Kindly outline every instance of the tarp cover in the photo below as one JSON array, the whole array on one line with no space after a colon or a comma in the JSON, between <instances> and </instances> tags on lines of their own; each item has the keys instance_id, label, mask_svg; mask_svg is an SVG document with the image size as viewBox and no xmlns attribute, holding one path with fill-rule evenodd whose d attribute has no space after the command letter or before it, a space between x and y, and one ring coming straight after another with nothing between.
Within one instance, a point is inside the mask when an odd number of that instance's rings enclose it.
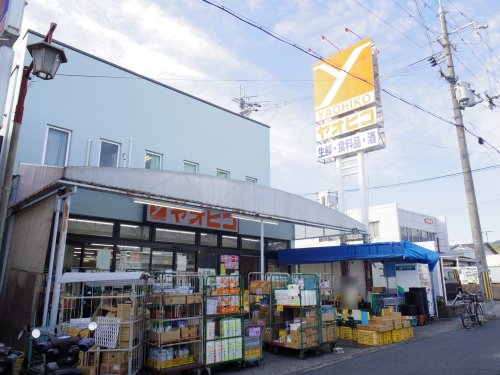
<instances>
[{"instance_id":1,"label":"tarp cover","mask_svg":"<svg viewBox=\"0 0 500 375\"><path fill-rule=\"evenodd\" d=\"M291 249L278 251L278 264L284 265L326 263L351 260L394 261L401 261L413 263L424 263L429 265L429 269L432 271L440 258L439 254L410 242L385 242L378 243L332 246L295 249Z\"/></svg>"}]
</instances>

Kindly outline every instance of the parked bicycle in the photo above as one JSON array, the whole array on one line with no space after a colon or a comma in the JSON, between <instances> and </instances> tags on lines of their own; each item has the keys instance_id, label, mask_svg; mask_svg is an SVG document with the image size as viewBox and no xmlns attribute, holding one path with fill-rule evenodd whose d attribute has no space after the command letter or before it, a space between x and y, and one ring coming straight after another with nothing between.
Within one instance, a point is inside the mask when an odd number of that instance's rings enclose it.
<instances>
[{"instance_id":1,"label":"parked bicycle","mask_svg":"<svg viewBox=\"0 0 500 375\"><path fill-rule=\"evenodd\" d=\"M460 297L461 301L460 311L461 319L464 328L469 329L471 328L473 324L477 324L481 327L484 323L484 313L481 304L483 300L481 292L475 293L467 292L463 292ZM453 302L455 303L457 299Z\"/></svg>"}]
</instances>

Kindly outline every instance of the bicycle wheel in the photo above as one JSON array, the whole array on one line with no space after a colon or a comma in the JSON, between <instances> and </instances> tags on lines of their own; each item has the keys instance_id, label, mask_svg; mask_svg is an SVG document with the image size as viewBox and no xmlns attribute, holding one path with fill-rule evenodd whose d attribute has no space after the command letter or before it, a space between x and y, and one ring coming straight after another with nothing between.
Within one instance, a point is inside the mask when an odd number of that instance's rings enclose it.
<instances>
[{"instance_id":1,"label":"bicycle wheel","mask_svg":"<svg viewBox=\"0 0 500 375\"><path fill-rule=\"evenodd\" d=\"M469 329L470 329L472 325L472 321L471 317L472 313L470 304L465 304L462 306L461 315L461 320L464 327L464 328Z\"/></svg>"},{"instance_id":2,"label":"bicycle wheel","mask_svg":"<svg viewBox=\"0 0 500 375\"><path fill-rule=\"evenodd\" d=\"M481 326L483 326L484 322L484 314L483 309L480 303L477 303L476 306L476 315L477 323Z\"/></svg>"}]
</instances>

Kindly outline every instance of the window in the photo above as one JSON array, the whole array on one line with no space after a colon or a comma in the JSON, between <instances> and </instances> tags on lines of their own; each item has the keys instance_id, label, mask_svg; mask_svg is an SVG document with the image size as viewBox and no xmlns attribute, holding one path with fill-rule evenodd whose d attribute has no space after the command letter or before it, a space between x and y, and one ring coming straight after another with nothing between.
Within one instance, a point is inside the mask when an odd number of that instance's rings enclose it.
<instances>
[{"instance_id":1,"label":"window","mask_svg":"<svg viewBox=\"0 0 500 375\"><path fill-rule=\"evenodd\" d=\"M257 184L257 178L246 176L245 179L245 181L250 183Z\"/></svg>"},{"instance_id":2,"label":"window","mask_svg":"<svg viewBox=\"0 0 500 375\"><path fill-rule=\"evenodd\" d=\"M195 232L188 231L174 230L158 228L156 230L156 240L160 242L178 243L191 244L195 244Z\"/></svg>"},{"instance_id":3,"label":"window","mask_svg":"<svg viewBox=\"0 0 500 375\"><path fill-rule=\"evenodd\" d=\"M187 161L184 161L184 171L190 173L194 173L194 174L198 173L198 164L196 163L191 162Z\"/></svg>"},{"instance_id":4,"label":"window","mask_svg":"<svg viewBox=\"0 0 500 375\"><path fill-rule=\"evenodd\" d=\"M379 238L380 236L380 223L379 221L369 222L369 232L372 234L373 238Z\"/></svg>"},{"instance_id":5,"label":"window","mask_svg":"<svg viewBox=\"0 0 500 375\"><path fill-rule=\"evenodd\" d=\"M96 221L89 219L84 219L68 218L68 233L76 234L91 235L110 237L114 236L113 235L113 222Z\"/></svg>"},{"instance_id":6,"label":"window","mask_svg":"<svg viewBox=\"0 0 500 375\"><path fill-rule=\"evenodd\" d=\"M228 171L223 170L219 169L217 169L217 177L228 178L230 177L230 172Z\"/></svg>"},{"instance_id":7,"label":"window","mask_svg":"<svg viewBox=\"0 0 500 375\"><path fill-rule=\"evenodd\" d=\"M46 139L42 158L44 165L59 166L66 166L68 161L71 133L70 131L50 126L47 127Z\"/></svg>"},{"instance_id":8,"label":"window","mask_svg":"<svg viewBox=\"0 0 500 375\"><path fill-rule=\"evenodd\" d=\"M151 248L142 248L138 246L132 246L118 245L118 251L116 257L116 271L125 271L140 270L149 271L150 256Z\"/></svg>"},{"instance_id":9,"label":"window","mask_svg":"<svg viewBox=\"0 0 500 375\"><path fill-rule=\"evenodd\" d=\"M160 271L164 272L167 270L173 270L173 252L168 251L164 251L157 249L155 249L152 254L152 258L151 271Z\"/></svg>"},{"instance_id":10,"label":"window","mask_svg":"<svg viewBox=\"0 0 500 375\"><path fill-rule=\"evenodd\" d=\"M269 240L267 243L267 249L270 251L275 251L285 249L289 248L288 247L288 241L281 241L275 240L277 241Z\"/></svg>"},{"instance_id":11,"label":"window","mask_svg":"<svg viewBox=\"0 0 500 375\"><path fill-rule=\"evenodd\" d=\"M242 242L241 247L242 249L255 250L259 250L260 248L260 239L244 238L242 238Z\"/></svg>"},{"instance_id":12,"label":"window","mask_svg":"<svg viewBox=\"0 0 500 375\"><path fill-rule=\"evenodd\" d=\"M149 238L149 227L147 226L136 225L124 224L120 224L120 238L148 240Z\"/></svg>"},{"instance_id":13,"label":"window","mask_svg":"<svg viewBox=\"0 0 500 375\"><path fill-rule=\"evenodd\" d=\"M237 248L237 237L233 236L230 236L222 235L222 247L227 248Z\"/></svg>"},{"instance_id":14,"label":"window","mask_svg":"<svg viewBox=\"0 0 500 375\"><path fill-rule=\"evenodd\" d=\"M146 151L145 156L145 169L156 170L161 170L162 168L162 160L163 156L160 154L148 151Z\"/></svg>"},{"instance_id":15,"label":"window","mask_svg":"<svg viewBox=\"0 0 500 375\"><path fill-rule=\"evenodd\" d=\"M200 245L209 246L217 246L217 234L209 233L200 233Z\"/></svg>"},{"instance_id":16,"label":"window","mask_svg":"<svg viewBox=\"0 0 500 375\"><path fill-rule=\"evenodd\" d=\"M99 164L100 167L119 167L120 144L111 142L109 141L101 140L101 144Z\"/></svg>"}]
</instances>

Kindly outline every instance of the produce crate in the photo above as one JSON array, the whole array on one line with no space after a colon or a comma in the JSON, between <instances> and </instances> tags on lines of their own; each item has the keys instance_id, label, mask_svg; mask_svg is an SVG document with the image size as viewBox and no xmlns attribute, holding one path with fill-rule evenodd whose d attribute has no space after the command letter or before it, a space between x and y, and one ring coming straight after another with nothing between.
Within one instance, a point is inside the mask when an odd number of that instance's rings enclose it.
<instances>
[{"instance_id":1,"label":"produce crate","mask_svg":"<svg viewBox=\"0 0 500 375\"><path fill-rule=\"evenodd\" d=\"M383 338L383 334L379 332L366 330L358 330L358 343L368 345L375 346L384 344Z\"/></svg>"},{"instance_id":2,"label":"produce crate","mask_svg":"<svg viewBox=\"0 0 500 375\"><path fill-rule=\"evenodd\" d=\"M413 327L407 327L402 329L406 331L407 340L408 339L413 338L414 336Z\"/></svg>"},{"instance_id":3,"label":"produce crate","mask_svg":"<svg viewBox=\"0 0 500 375\"><path fill-rule=\"evenodd\" d=\"M340 326L339 329L339 336L337 336L341 339L349 340L353 340L354 336L353 335L353 329L350 327Z\"/></svg>"},{"instance_id":4,"label":"produce crate","mask_svg":"<svg viewBox=\"0 0 500 375\"><path fill-rule=\"evenodd\" d=\"M385 332L381 332L383 340L383 344L389 344L393 342L392 337L392 331L383 331Z\"/></svg>"},{"instance_id":5,"label":"produce crate","mask_svg":"<svg viewBox=\"0 0 500 375\"><path fill-rule=\"evenodd\" d=\"M402 341L402 338L401 329L395 329L391 331L392 333L392 341L394 342L398 342Z\"/></svg>"},{"instance_id":6,"label":"produce crate","mask_svg":"<svg viewBox=\"0 0 500 375\"><path fill-rule=\"evenodd\" d=\"M407 340L409 338L408 335L406 328L402 328L400 329L401 335L401 339L403 340Z\"/></svg>"}]
</instances>

